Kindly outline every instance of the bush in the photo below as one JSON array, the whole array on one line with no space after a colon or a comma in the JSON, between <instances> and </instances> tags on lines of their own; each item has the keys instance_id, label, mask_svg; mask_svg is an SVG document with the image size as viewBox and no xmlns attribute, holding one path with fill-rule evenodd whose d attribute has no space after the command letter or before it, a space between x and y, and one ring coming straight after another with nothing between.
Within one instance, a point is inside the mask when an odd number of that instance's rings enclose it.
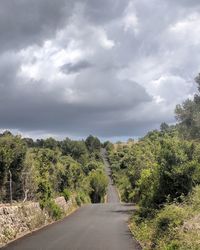
<instances>
[{"instance_id":1,"label":"bush","mask_svg":"<svg viewBox=\"0 0 200 250\"><path fill-rule=\"evenodd\" d=\"M189 197L187 203L188 203L188 207L189 206L195 211L200 211L200 185L196 186L193 190L193 191Z\"/></svg>"},{"instance_id":2,"label":"bush","mask_svg":"<svg viewBox=\"0 0 200 250\"><path fill-rule=\"evenodd\" d=\"M193 207L193 203L188 204L187 202L183 202L182 205L174 203L167 205L161 209L156 211L151 216L147 216L146 211L147 210L141 209L135 214L133 216L131 220L131 228L135 238L141 242L144 249L171 250L189 250L200 249L196 246L199 246L198 233L200 233L191 226L194 220L196 224L195 216L196 210L192 210L191 207ZM188 199L188 203L190 201L196 203L196 199L199 190L196 189L191 195L190 199ZM143 217L144 215L145 212L145 218Z\"/></svg>"},{"instance_id":3,"label":"bush","mask_svg":"<svg viewBox=\"0 0 200 250\"><path fill-rule=\"evenodd\" d=\"M155 221L155 227L156 231L155 233L157 238L159 234L161 236L168 232L172 233L174 230L174 229L183 224L184 219L186 216L186 214L183 208L174 204L170 204L172 205L168 205L158 213L157 217Z\"/></svg>"},{"instance_id":4,"label":"bush","mask_svg":"<svg viewBox=\"0 0 200 250\"><path fill-rule=\"evenodd\" d=\"M62 193L67 203L67 201L69 201L71 194L71 192L67 189L65 188Z\"/></svg>"},{"instance_id":5,"label":"bush","mask_svg":"<svg viewBox=\"0 0 200 250\"><path fill-rule=\"evenodd\" d=\"M80 205L82 204L81 199L79 195L78 196L77 195L75 199L78 206L82 206Z\"/></svg>"},{"instance_id":6,"label":"bush","mask_svg":"<svg viewBox=\"0 0 200 250\"><path fill-rule=\"evenodd\" d=\"M93 170L90 174L88 178L89 178L89 181L91 189L90 196L92 203L98 203L102 202L106 193L107 188L108 184L108 179L106 175L103 170L99 169L97 170Z\"/></svg>"},{"instance_id":7,"label":"bush","mask_svg":"<svg viewBox=\"0 0 200 250\"><path fill-rule=\"evenodd\" d=\"M41 200L40 202L40 206L41 208L46 210L51 218L56 219L54 220L58 220L62 218L63 212L61 208L56 204L54 200L45 200L47 201Z\"/></svg>"}]
</instances>

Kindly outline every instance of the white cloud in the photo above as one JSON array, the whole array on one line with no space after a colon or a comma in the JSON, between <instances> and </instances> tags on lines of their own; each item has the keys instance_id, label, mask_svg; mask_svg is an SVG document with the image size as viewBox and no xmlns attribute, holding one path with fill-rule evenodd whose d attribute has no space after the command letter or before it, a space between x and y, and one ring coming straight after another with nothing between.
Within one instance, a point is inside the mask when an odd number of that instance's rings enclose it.
<instances>
[{"instance_id":1,"label":"white cloud","mask_svg":"<svg viewBox=\"0 0 200 250\"><path fill-rule=\"evenodd\" d=\"M136 35L139 31L138 26L138 20L136 15L134 14L131 14L127 15L124 19L124 29L127 33L128 30L133 30L135 33Z\"/></svg>"},{"instance_id":2,"label":"white cloud","mask_svg":"<svg viewBox=\"0 0 200 250\"><path fill-rule=\"evenodd\" d=\"M173 37L175 39L185 44L185 39L187 43L191 45L200 45L200 14L195 12L195 13L190 14L186 17L183 19L178 21L174 24L170 25L169 30L169 31Z\"/></svg>"},{"instance_id":3,"label":"white cloud","mask_svg":"<svg viewBox=\"0 0 200 250\"><path fill-rule=\"evenodd\" d=\"M75 76L71 75L67 75L63 73L60 69L61 66L68 63L73 63L77 62L91 53L89 50L80 48L78 42L72 39L69 41L68 45L64 48L60 47L57 41L57 37L53 40L49 40L44 42L43 46L32 46L20 51L19 55L22 61L21 68L19 75L26 78L36 80L44 80L50 82L49 87L58 83L55 81L65 81L65 84L69 81L73 80Z\"/></svg>"},{"instance_id":4,"label":"white cloud","mask_svg":"<svg viewBox=\"0 0 200 250\"><path fill-rule=\"evenodd\" d=\"M97 36L97 38L101 46L105 49L111 49L115 46L115 42L112 40L108 39L107 35L105 31L106 30L100 29L98 28L95 32L95 33Z\"/></svg>"},{"instance_id":5,"label":"white cloud","mask_svg":"<svg viewBox=\"0 0 200 250\"><path fill-rule=\"evenodd\" d=\"M124 16L122 20L123 27L125 32L129 31L133 31L136 35L139 33L139 23L135 8L134 4L132 3L134 2L129 2L128 6L127 7L124 12Z\"/></svg>"},{"instance_id":6,"label":"white cloud","mask_svg":"<svg viewBox=\"0 0 200 250\"><path fill-rule=\"evenodd\" d=\"M151 86L151 94L155 96L160 96L160 98L166 102L171 104L172 103L175 105L179 103L188 98L192 90L193 85L191 85L191 82L188 82L184 79L179 76L169 75L163 75L158 79L150 82Z\"/></svg>"}]
</instances>

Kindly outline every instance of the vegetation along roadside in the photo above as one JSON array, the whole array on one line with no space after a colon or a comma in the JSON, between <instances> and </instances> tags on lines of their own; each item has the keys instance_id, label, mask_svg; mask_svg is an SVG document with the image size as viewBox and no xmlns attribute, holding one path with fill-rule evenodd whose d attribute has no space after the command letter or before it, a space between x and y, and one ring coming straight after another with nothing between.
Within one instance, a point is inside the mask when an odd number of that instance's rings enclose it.
<instances>
[{"instance_id":1,"label":"vegetation along roadside","mask_svg":"<svg viewBox=\"0 0 200 250\"><path fill-rule=\"evenodd\" d=\"M137 211L131 218L130 223L130 227L134 235L140 242L144 249L175 250L175 249L188 250L195 250L200 249L200 121L200 96L198 92L193 99L187 100L181 105L177 105L175 112L178 123L170 126L165 123L161 124L160 130L155 130L149 133L137 142L133 142L126 145L122 144L113 145L107 142L106 147L109 153L109 160L111 165L113 178L120 192L122 200L126 202L135 202L140 207ZM196 79L199 91L200 93L200 74Z\"/></svg>"}]
</instances>

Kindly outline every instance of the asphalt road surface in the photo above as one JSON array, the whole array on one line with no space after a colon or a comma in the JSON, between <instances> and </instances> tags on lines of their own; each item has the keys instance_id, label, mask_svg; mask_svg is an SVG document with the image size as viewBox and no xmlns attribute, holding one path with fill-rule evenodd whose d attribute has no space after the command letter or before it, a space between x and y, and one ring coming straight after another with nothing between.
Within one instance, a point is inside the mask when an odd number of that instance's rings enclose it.
<instances>
[{"instance_id":1,"label":"asphalt road surface","mask_svg":"<svg viewBox=\"0 0 200 250\"><path fill-rule=\"evenodd\" d=\"M131 204L120 204L118 194L113 184L111 178L109 177L108 199L106 204L93 204L84 206L63 220L46 227L38 231L32 233L13 242L2 249L13 250L85 250L136 250L141 249L130 233L128 226L127 221L134 208ZM109 165L106 158L106 152L102 149L102 153L108 176L110 175Z\"/></svg>"}]
</instances>

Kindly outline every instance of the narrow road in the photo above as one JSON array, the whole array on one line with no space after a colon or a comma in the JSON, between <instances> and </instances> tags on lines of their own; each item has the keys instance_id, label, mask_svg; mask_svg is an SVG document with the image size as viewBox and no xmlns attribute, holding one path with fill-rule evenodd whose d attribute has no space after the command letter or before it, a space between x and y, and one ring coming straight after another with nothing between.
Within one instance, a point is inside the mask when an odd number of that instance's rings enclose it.
<instances>
[{"instance_id":1,"label":"narrow road","mask_svg":"<svg viewBox=\"0 0 200 250\"><path fill-rule=\"evenodd\" d=\"M106 154L106 150L105 149L101 149L101 153L104 163L106 172L108 176L109 180L108 190L107 195L107 203L120 203L120 200L116 189L114 185L113 186L113 181L111 177L111 171L107 158Z\"/></svg>"},{"instance_id":2,"label":"narrow road","mask_svg":"<svg viewBox=\"0 0 200 250\"><path fill-rule=\"evenodd\" d=\"M120 204L118 194L114 186L110 177L110 171L109 164L106 158L106 154L105 150L102 150L102 154L107 173L109 177L108 198L106 204L94 204L86 205L82 207L74 213L60 222L53 224L13 242L3 249L12 250L136 250L141 249L137 243L132 237L128 228L127 221L131 212L133 211L133 206L130 204Z\"/></svg>"}]
</instances>

